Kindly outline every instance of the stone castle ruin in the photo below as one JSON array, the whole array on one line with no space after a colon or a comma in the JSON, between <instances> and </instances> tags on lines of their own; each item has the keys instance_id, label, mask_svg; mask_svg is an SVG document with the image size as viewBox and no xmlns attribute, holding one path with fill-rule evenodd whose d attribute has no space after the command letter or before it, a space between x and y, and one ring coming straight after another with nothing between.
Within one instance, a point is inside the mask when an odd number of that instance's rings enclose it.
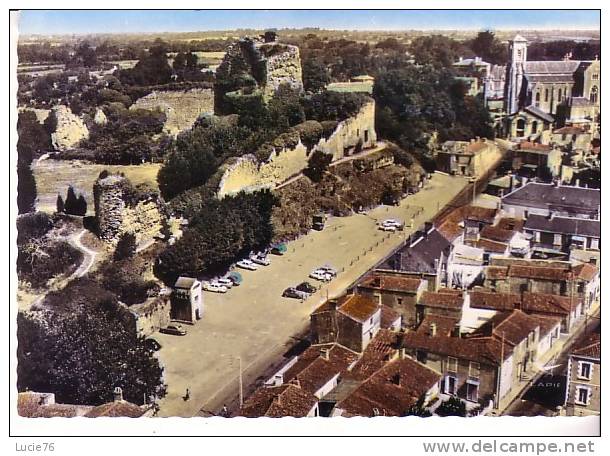
<instances>
[{"instance_id":1,"label":"stone castle ruin","mask_svg":"<svg viewBox=\"0 0 610 456\"><path fill-rule=\"evenodd\" d=\"M217 70L216 97L217 105L222 111L223 97L231 91L234 95L243 92L260 91L264 100L268 101L282 84L286 84L292 88L301 91L303 90L302 71L299 50L297 46L280 43L276 41L268 41L258 38L244 38L229 46L222 62Z\"/></svg>"},{"instance_id":2,"label":"stone castle ruin","mask_svg":"<svg viewBox=\"0 0 610 456\"><path fill-rule=\"evenodd\" d=\"M58 151L65 151L74 148L80 141L89 137L89 130L81 118L73 113L69 107L64 105L58 105L53 107L49 115L53 116L56 124L55 129L51 136L53 148Z\"/></svg>"},{"instance_id":3,"label":"stone castle ruin","mask_svg":"<svg viewBox=\"0 0 610 456\"><path fill-rule=\"evenodd\" d=\"M190 129L200 116L214 113L214 94L212 89L201 88L173 91L155 91L137 100L129 109L145 109L150 110L159 109L166 114L166 121L164 127L164 131L170 135L174 136L183 131Z\"/></svg>"},{"instance_id":4,"label":"stone castle ruin","mask_svg":"<svg viewBox=\"0 0 610 456\"><path fill-rule=\"evenodd\" d=\"M157 192L140 187L133 187L129 179L120 174L108 174L104 172L95 182L93 188L95 211L98 227L99 236L102 240L115 244L125 232L133 232L136 237L136 243L140 244L155 238L161 231L165 219L164 204Z\"/></svg>"},{"instance_id":5,"label":"stone castle ruin","mask_svg":"<svg viewBox=\"0 0 610 456\"><path fill-rule=\"evenodd\" d=\"M220 170L221 174L217 194L219 198L242 191L254 191L264 188L274 188L302 171L307 166L311 151L318 150L333 156L333 162L356 152L358 148L370 148L375 146L377 138L375 130L375 104L372 100L364 105L357 114L339 123L331 134L327 138L323 137L309 150L299 139L295 146L274 149L267 160L261 161L251 154L229 160Z\"/></svg>"}]
</instances>

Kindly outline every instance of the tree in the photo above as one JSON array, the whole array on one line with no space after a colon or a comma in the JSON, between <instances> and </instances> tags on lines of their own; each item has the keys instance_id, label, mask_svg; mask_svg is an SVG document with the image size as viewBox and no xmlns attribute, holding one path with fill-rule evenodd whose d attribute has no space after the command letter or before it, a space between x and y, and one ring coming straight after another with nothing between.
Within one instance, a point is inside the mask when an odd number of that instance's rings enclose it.
<instances>
[{"instance_id":1,"label":"tree","mask_svg":"<svg viewBox=\"0 0 610 456\"><path fill-rule=\"evenodd\" d=\"M65 209L64 206L64 201L61 195L59 194L57 195L56 206L56 212L61 213L63 213Z\"/></svg>"},{"instance_id":2,"label":"tree","mask_svg":"<svg viewBox=\"0 0 610 456\"><path fill-rule=\"evenodd\" d=\"M116 245L113 257L115 261L119 261L125 259L133 257L136 251L136 239L135 234L129 232L125 232L120 238Z\"/></svg>"},{"instance_id":3,"label":"tree","mask_svg":"<svg viewBox=\"0 0 610 456\"><path fill-rule=\"evenodd\" d=\"M323 152L319 150L315 150L311 155L308 161L308 166L303 170L303 174L310 178L313 182L320 182L324 174L328 168L332 160L332 155Z\"/></svg>"},{"instance_id":4,"label":"tree","mask_svg":"<svg viewBox=\"0 0 610 456\"><path fill-rule=\"evenodd\" d=\"M302 69L303 77L303 82L305 90L313 92L317 92L323 90L330 81L330 74L325 64L317 59L309 59L304 61Z\"/></svg>"},{"instance_id":5,"label":"tree","mask_svg":"<svg viewBox=\"0 0 610 456\"><path fill-rule=\"evenodd\" d=\"M82 216L86 215L87 205L86 201L83 195L81 194L77 197L74 187L70 185L67 191L67 195L64 204L64 212L67 214Z\"/></svg>"},{"instance_id":6,"label":"tree","mask_svg":"<svg viewBox=\"0 0 610 456\"><path fill-rule=\"evenodd\" d=\"M408 408L404 415L405 416L415 416L423 418L432 416L432 413L425 406L425 394L419 398L417 402Z\"/></svg>"},{"instance_id":7,"label":"tree","mask_svg":"<svg viewBox=\"0 0 610 456\"><path fill-rule=\"evenodd\" d=\"M503 44L497 39L492 31L487 30L478 33L476 37L470 42L470 47L475 54L488 62L494 64L500 64L505 63L507 56L507 50Z\"/></svg>"},{"instance_id":8,"label":"tree","mask_svg":"<svg viewBox=\"0 0 610 456\"><path fill-rule=\"evenodd\" d=\"M35 156L49 150L50 146L50 135L38 121L34 112L29 110L19 113L17 125L18 138L17 147L17 175L18 179L17 186L17 201L19 214L23 214L35 210L35 203L37 195L36 182L31 169L31 164Z\"/></svg>"},{"instance_id":9,"label":"tree","mask_svg":"<svg viewBox=\"0 0 610 456\"><path fill-rule=\"evenodd\" d=\"M18 313L18 375L18 391L34 390L55 393L57 402L78 404L97 405L112 401L114 387L121 387L126 400L140 405L150 397L159 398L165 396L165 386L162 380L162 368L150 347L123 321L116 315L116 311L98 308L68 313L41 312L37 315Z\"/></svg>"},{"instance_id":10,"label":"tree","mask_svg":"<svg viewBox=\"0 0 610 456\"><path fill-rule=\"evenodd\" d=\"M456 396L452 396L447 400L441 403L439 407L435 411L437 415L442 416L451 416L466 417L466 407L465 403Z\"/></svg>"}]
</instances>

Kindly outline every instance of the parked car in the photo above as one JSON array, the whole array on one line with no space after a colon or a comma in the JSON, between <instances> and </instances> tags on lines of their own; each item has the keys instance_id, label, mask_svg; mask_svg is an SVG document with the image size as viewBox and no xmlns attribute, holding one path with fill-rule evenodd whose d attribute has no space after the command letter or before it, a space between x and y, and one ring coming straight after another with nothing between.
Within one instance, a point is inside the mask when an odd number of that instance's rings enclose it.
<instances>
[{"instance_id":1,"label":"parked car","mask_svg":"<svg viewBox=\"0 0 610 456\"><path fill-rule=\"evenodd\" d=\"M258 268L254 262L248 259L243 259L236 263L236 266L240 268L254 271L258 269Z\"/></svg>"},{"instance_id":2,"label":"parked car","mask_svg":"<svg viewBox=\"0 0 610 456\"><path fill-rule=\"evenodd\" d=\"M261 265L267 266L270 265L270 261L267 257L266 255L256 254L258 255L255 255L251 256L250 260L254 263Z\"/></svg>"},{"instance_id":3,"label":"parked car","mask_svg":"<svg viewBox=\"0 0 610 456\"><path fill-rule=\"evenodd\" d=\"M396 232L397 230L397 228L393 225L383 225L383 224L379 226L379 230L389 232Z\"/></svg>"},{"instance_id":4,"label":"parked car","mask_svg":"<svg viewBox=\"0 0 610 456\"><path fill-rule=\"evenodd\" d=\"M318 271L322 271L329 274L333 277L336 277L337 275L337 270L334 268L328 265L323 265L325 266L322 266L317 269Z\"/></svg>"},{"instance_id":5,"label":"parked car","mask_svg":"<svg viewBox=\"0 0 610 456\"><path fill-rule=\"evenodd\" d=\"M236 284L230 278L226 277L223 277L219 278L212 282L215 282L221 285L227 287L225 288L230 289Z\"/></svg>"},{"instance_id":6,"label":"parked car","mask_svg":"<svg viewBox=\"0 0 610 456\"><path fill-rule=\"evenodd\" d=\"M152 338L146 338L144 341L145 346L151 350L153 351L157 351L162 348L162 346L156 339Z\"/></svg>"},{"instance_id":7,"label":"parked car","mask_svg":"<svg viewBox=\"0 0 610 456\"><path fill-rule=\"evenodd\" d=\"M206 291L221 293L225 293L229 290L228 289L227 287L215 281L211 282L203 282L203 289Z\"/></svg>"},{"instance_id":8,"label":"parked car","mask_svg":"<svg viewBox=\"0 0 610 456\"><path fill-rule=\"evenodd\" d=\"M299 299L306 299L309 295L309 294L302 291L300 291L292 287L288 287L290 288L285 289L282 295L284 297Z\"/></svg>"},{"instance_id":9,"label":"parked car","mask_svg":"<svg viewBox=\"0 0 610 456\"><path fill-rule=\"evenodd\" d=\"M160 333L168 334L172 335L183 336L187 334L187 332L181 325L177 324L171 324L166 327L159 330Z\"/></svg>"},{"instance_id":10,"label":"parked car","mask_svg":"<svg viewBox=\"0 0 610 456\"><path fill-rule=\"evenodd\" d=\"M237 271L232 271L225 277L232 281L235 286L239 286L243 281L243 278L241 274Z\"/></svg>"},{"instance_id":11,"label":"parked car","mask_svg":"<svg viewBox=\"0 0 610 456\"><path fill-rule=\"evenodd\" d=\"M296 286L296 290L304 292L310 294L315 293L317 289L312 285L308 282L303 282Z\"/></svg>"},{"instance_id":12,"label":"parked car","mask_svg":"<svg viewBox=\"0 0 610 456\"><path fill-rule=\"evenodd\" d=\"M287 251L287 246L283 243L278 243L280 244L273 245L271 248L271 253L275 255L284 255Z\"/></svg>"},{"instance_id":13,"label":"parked car","mask_svg":"<svg viewBox=\"0 0 610 456\"><path fill-rule=\"evenodd\" d=\"M310 278L315 279L321 281L327 282L332 280L332 275L324 271L318 270L314 270L309 276Z\"/></svg>"}]
</instances>

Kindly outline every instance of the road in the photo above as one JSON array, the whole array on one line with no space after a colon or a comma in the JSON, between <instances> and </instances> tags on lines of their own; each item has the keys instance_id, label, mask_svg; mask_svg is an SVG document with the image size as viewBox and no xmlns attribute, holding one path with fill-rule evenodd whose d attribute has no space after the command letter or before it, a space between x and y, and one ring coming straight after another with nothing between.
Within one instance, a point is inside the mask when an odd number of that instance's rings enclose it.
<instances>
[{"instance_id":1,"label":"road","mask_svg":"<svg viewBox=\"0 0 610 456\"><path fill-rule=\"evenodd\" d=\"M517 399L504 411L503 415L518 416L555 416L559 414L558 407L563 406L565 398L567 367L569 354L573 347L585 339L591 331L600 331L599 310L594 316L589 318L567 342L558 355L549 361L546 365L550 369L537 375L533 380L530 387L526 389L521 397Z\"/></svg>"},{"instance_id":2,"label":"road","mask_svg":"<svg viewBox=\"0 0 610 456\"><path fill-rule=\"evenodd\" d=\"M420 192L404 199L398 207L381 206L363 214L329 219L327 226L322 232L313 231L298 239L287 244L288 250L284 256L271 256L272 264L257 271L240 271L244 278L244 283L225 294L204 293L204 318L193 326L187 326L188 334L182 337L160 334L153 336L163 345L158 354L165 369L165 380L168 385L167 396L159 402L159 416L196 416L202 409L217 413L224 403L231 403L238 395L239 357L242 363L245 398L276 367L286 362L283 355L296 341L295 337L306 332L309 325L309 314L328 297L339 295L352 283L404 241L414 229L408 228L403 232L388 233L378 230L377 223L386 218L399 218L408 223L415 218L414 228L418 228L452 200L468 182L463 178L435 174ZM340 271L337 278L303 302L281 297L282 291L307 279L310 270L329 262ZM184 400L186 388L190 389L190 400Z\"/></svg>"}]
</instances>

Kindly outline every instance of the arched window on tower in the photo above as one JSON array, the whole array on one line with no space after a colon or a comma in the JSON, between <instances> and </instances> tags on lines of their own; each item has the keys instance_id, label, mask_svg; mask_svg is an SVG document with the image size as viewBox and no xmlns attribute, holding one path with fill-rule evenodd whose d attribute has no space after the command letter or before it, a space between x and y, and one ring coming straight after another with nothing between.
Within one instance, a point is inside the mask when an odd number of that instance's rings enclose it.
<instances>
[{"instance_id":1,"label":"arched window on tower","mask_svg":"<svg viewBox=\"0 0 610 456\"><path fill-rule=\"evenodd\" d=\"M595 104L597 104L598 100L598 90L597 86L593 86L590 91L590 101Z\"/></svg>"},{"instance_id":2,"label":"arched window on tower","mask_svg":"<svg viewBox=\"0 0 610 456\"><path fill-rule=\"evenodd\" d=\"M535 95L535 106L538 107L540 106L540 93L538 90Z\"/></svg>"},{"instance_id":3,"label":"arched window on tower","mask_svg":"<svg viewBox=\"0 0 610 456\"><path fill-rule=\"evenodd\" d=\"M550 89L546 88L544 93L545 93L544 97L544 101L547 102L549 101L549 90Z\"/></svg>"}]
</instances>

